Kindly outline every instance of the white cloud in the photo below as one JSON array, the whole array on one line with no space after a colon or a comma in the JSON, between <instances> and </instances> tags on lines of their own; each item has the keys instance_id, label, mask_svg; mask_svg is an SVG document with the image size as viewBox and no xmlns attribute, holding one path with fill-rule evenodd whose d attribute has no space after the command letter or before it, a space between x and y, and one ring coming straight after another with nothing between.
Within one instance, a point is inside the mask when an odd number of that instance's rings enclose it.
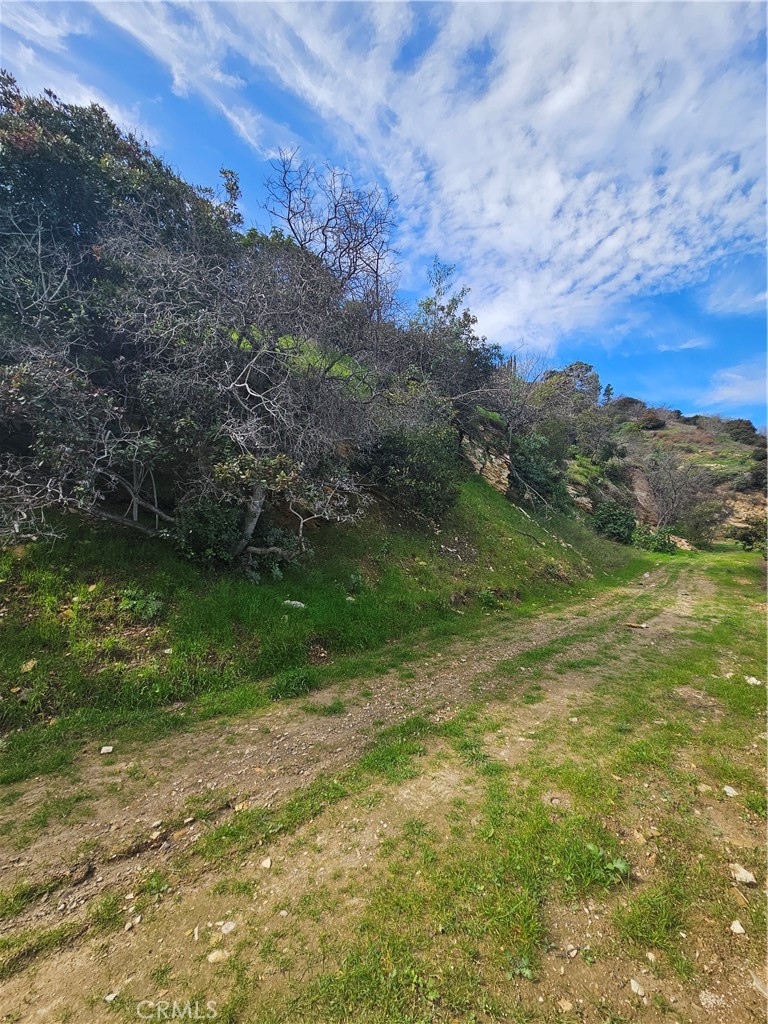
<instances>
[{"instance_id":1,"label":"white cloud","mask_svg":"<svg viewBox=\"0 0 768 1024\"><path fill-rule=\"evenodd\" d=\"M89 30L88 22L81 18L71 20L67 12L59 8L51 10L54 5L12 2L3 4L2 15L2 26L13 31L22 38L50 51L61 52L65 51L65 41L68 36L75 34L88 34Z\"/></svg>"},{"instance_id":2,"label":"white cloud","mask_svg":"<svg viewBox=\"0 0 768 1024\"><path fill-rule=\"evenodd\" d=\"M757 360L717 371L710 380L710 387L700 398L701 405L705 407L731 406L735 407L765 403L766 397L766 370L764 362Z\"/></svg>"},{"instance_id":3,"label":"white cloud","mask_svg":"<svg viewBox=\"0 0 768 1024\"><path fill-rule=\"evenodd\" d=\"M54 11L49 21L39 5L16 3L7 3L0 6L0 27L3 32L2 65L15 75L22 89L31 94L40 94L45 89L50 89L62 101L79 105L98 104L106 110L116 123L126 130L133 132L154 146L159 142L159 134L144 118L138 104L124 105L92 84L83 81L80 66L76 71L63 43L68 35L85 33L88 27L84 21L72 22L60 11Z\"/></svg>"},{"instance_id":4,"label":"white cloud","mask_svg":"<svg viewBox=\"0 0 768 1024\"><path fill-rule=\"evenodd\" d=\"M675 343L662 343L657 346L658 352L673 352L696 349L706 349L711 347L711 340L705 337L695 337Z\"/></svg>"},{"instance_id":5,"label":"white cloud","mask_svg":"<svg viewBox=\"0 0 768 1024\"><path fill-rule=\"evenodd\" d=\"M175 93L197 94L227 117L236 132L262 156L293 141L292 131L269 118L249 77L271 80L334 144L316 143L321 157L345 152L357 175L383 178L400 199L404 283L415 283L421 258L433 252L458 265L483 331L496 340L546 346L567 330L600 330L635 296L675 290L705 279L709 267L722 256L761 252L765 236L765 130L764 69L753 56L765 27L765 10L759 4L440 4L428 7L403 3L96 3L91 7L134 38L167 69Z\"/></svg>"},{"instance_id":6,"label":"white cloud","mask_svg":"<svg viewBox=\"0 0 768 1024\"><path fill-rule=\"evenodd\" d=\"M729 273L718 280L709 288L704 298L703 306L706 312L715 315L751 315L764 313L766 309L766 298L765 279L759 280L755 274L744 271Z\"/></svg>"}]
</instances>

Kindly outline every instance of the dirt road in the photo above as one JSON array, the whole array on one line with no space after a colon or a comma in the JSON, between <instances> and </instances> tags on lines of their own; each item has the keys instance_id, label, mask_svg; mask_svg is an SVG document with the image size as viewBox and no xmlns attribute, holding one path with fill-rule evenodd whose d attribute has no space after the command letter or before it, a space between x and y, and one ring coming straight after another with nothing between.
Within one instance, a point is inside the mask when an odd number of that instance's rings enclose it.
<instances>
[{"instance_id":1,"label":"dirt road","mask_svg":"<svg viewBox=\"0 0 768 1024\"><path fill-rule=\"evenodd\" d=\"M693 560L533 620L491 615L485 634L430 654L406 669L340 686L237 720L215 721L158 742L99 754L99 744L83 751L75 775L42 777L13 787L0 809L5 920L0 921L0 969L5 977L0 1021L89 1021L156 1019L165 1002L230 1021L327 1020L515 1020L607 1020L751 1021L763 1018L758 978L761 947L754 886L734 885L728 865L737 861L760 879L763 828L755 803L743 799L760 764L762 726L750 708L743 714L709 691L700 675L702 658L717 657L720 681L747 675L739 653L715 635L732 606L723 604L719 581ZM447 972L463 970L470 952L440 949L439 929L409 976L380 956L378 971L395 971L391 1004L376 997L376 981L331 1000L322 979L347 977L353 936L365 919L392 922L392 911L373 912L409 829L431 836L435 861L483 865L487 791L495 772L508 781L509 800L529 789L563 829L587 818L617 842L632 872L607 867L574 898L558 874L539 899L536 967L499 968L500 949L510 957L516 925L511 914L508 938L478 940L475 962L489 961L458 994L445 994ZM620 910L666 882L673 861L675 856L708 866L723 882L714 899L724 916L702 899L688 909L696 949L678 950L679 935L629 946ZM741 797L725 798L714 762L702 772L717 728ZM729 596L758 627L760 593L746 577ZM415 854L403 861L404 892L435 885L431 866L410 877ZM420 915L407 906L400 922L413 950L422 943ZM632 720L632 703L647 683L658 718ZM654 762L653 737L672 723L682 738ZM621 766L622 744L650 744L648 758ZM672 835L669 813L695 825L696 835ZM452 827L470 828L454 851ZM740 909L741 935L727 926Z\"/></svg>"}]
</instances>

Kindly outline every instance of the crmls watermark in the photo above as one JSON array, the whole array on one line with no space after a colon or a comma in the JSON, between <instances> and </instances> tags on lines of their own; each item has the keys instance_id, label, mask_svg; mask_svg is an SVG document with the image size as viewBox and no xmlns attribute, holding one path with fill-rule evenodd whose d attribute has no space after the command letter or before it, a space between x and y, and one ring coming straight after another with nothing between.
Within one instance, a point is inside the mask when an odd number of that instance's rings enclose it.
<instances>
[{"instance_id":1,"label":"crmls watermark","mask_svg":"<svg viewBox=\"0 0 768 1024\"><path fill-rule=\"evenodd\" d=\"M142 1020L149 1021L213 1021L218 1015L215 1001L208 1001L203 1004L198 1001L142 1000L136 1006L137 1017Z\"/></svg>"}]
</instances>

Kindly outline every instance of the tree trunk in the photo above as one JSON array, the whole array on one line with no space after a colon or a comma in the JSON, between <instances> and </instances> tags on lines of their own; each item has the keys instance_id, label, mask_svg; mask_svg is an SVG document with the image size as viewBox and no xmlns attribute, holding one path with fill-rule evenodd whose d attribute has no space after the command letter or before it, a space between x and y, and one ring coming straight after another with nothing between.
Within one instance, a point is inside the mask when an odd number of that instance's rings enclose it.
<instances>
[{"instance_id":1,"label":"tree trunk","mask_svg":"<svg viewBox=\"0 0 768 1024\"><path fill-rule=\"evenodd\" d=\"M257 483L254 487L246 507L246 514L241 535L236 544L233 552L236 557L242 556L249 544L262 512L267 492L266 486Z\"/></svg>"}]
</instances>

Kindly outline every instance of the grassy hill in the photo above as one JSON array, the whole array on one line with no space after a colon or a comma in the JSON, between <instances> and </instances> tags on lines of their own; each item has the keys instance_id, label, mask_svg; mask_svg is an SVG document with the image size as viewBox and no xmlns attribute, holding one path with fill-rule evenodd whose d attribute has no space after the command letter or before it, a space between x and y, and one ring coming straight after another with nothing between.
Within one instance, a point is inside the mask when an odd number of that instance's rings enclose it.
<instances>
[{"instance_id":1,"label":"grassy hill","mask_svg":"<svg viewBox=\"0 0 768 1024\"><path fill-rule=\"evenodd\" d=\"M125 531L96 528L69 520L65 538L52 544L36 543L3 552L0 564L0 722L9 731L0 750L0 780L9 781L66 765L85 739L123 728L146 738L186 726L196 719L253 708L283 697L299 696L331 680L361 676L401 664L413 654L414 644L438 644L450 635L470 631L501 608L524 616L574 590L596 587L609 576L639 573L647 556L599 538L576 521L560 516L534 520L476 477L464 482L459 503L440 528L405 518L395 508L381 505L360 525L314 531L312 559L287 567L281 577L256 583L186 562L169 546L158 541L138 542Z\"/></svg>"}]
</instances>

